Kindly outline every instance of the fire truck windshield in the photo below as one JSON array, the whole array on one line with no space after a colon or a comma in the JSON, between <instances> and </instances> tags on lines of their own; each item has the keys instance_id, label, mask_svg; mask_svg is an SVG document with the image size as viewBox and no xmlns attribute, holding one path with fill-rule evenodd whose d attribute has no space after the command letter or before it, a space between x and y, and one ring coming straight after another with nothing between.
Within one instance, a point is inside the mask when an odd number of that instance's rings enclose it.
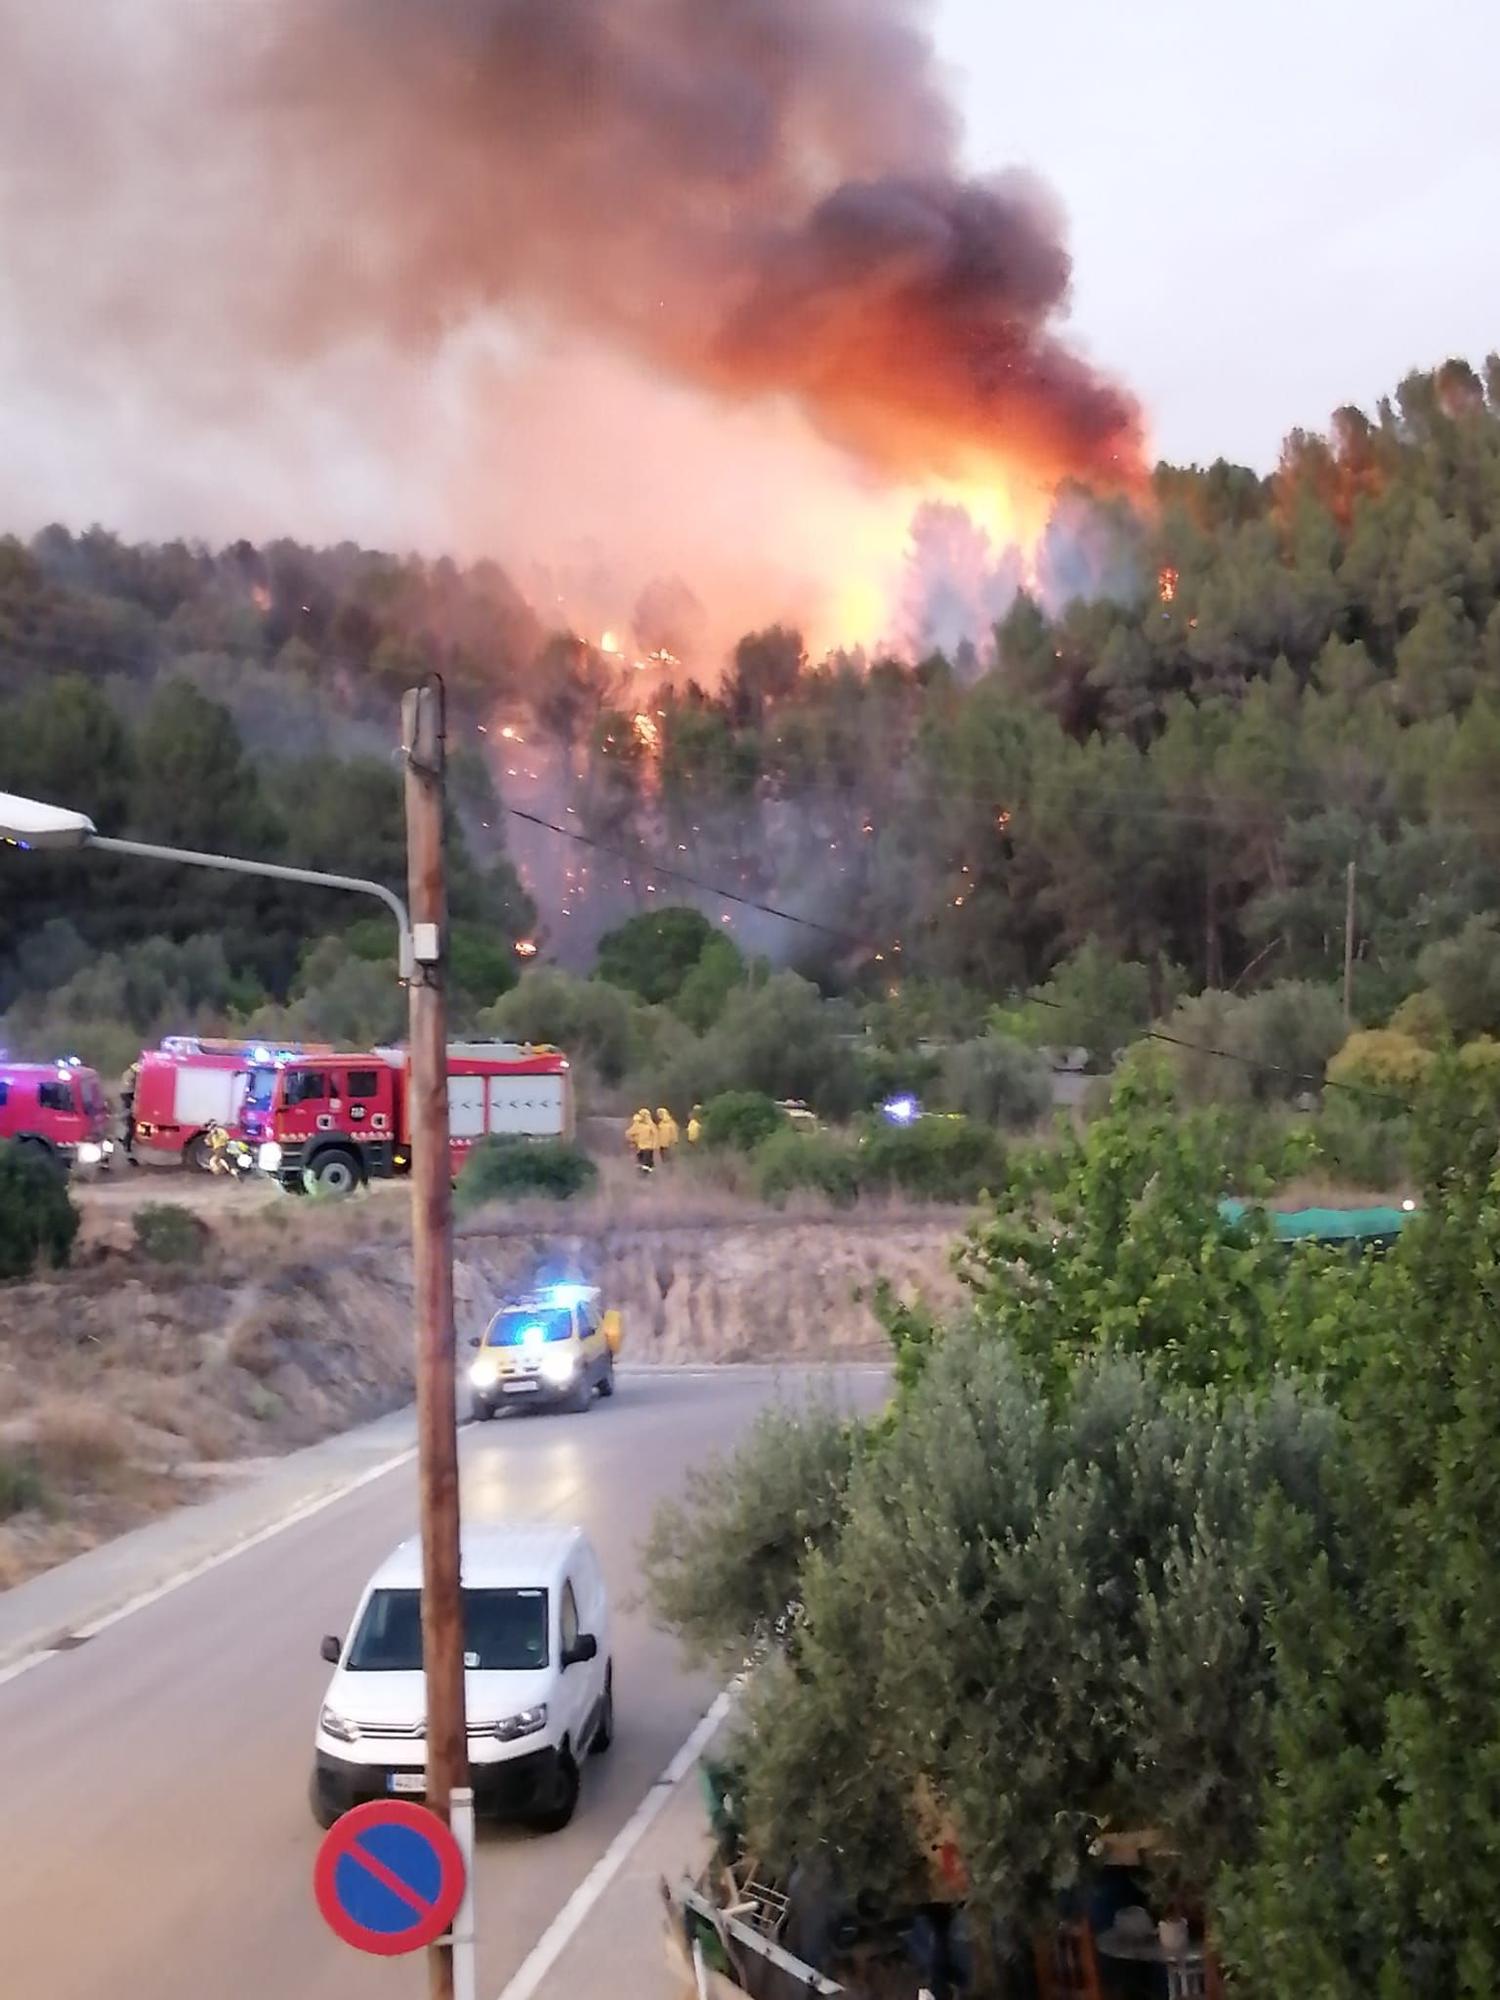
<instances>
[{"instance_id":1,"label":"fire truck windshield","mask_svg":"<svg viewBox=\"0 0 1500 2000\"><path fill-rule=\"evenodd\" d=\"M269 1067L254 1067L248 1073L248 1082L243 1102L245 1108L260 1111L269 1111L273 1102L276 1076L276 1069Z\"/></svg>"}]
</instances>

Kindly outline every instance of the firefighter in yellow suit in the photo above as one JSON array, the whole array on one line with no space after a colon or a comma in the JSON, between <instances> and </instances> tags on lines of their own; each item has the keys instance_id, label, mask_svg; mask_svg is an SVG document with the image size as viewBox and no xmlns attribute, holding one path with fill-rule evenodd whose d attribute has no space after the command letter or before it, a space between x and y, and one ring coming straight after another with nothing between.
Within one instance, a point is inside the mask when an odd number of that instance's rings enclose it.
<instances>
[{"instance_id":1,"label":"firefighter in yellow suit","mask_svg":"<svg viewBox=\"0 0 1500 2000\"><path fill-rule=\"evenodd\" d=\"M635 1154L638 1167L643 1174L651 1174L654 1170L659 1143L658 1127L648 1108L642 1107L636 1112L626 1130L626 1141Z\"/></svg>"},{"instance_id":2,"label":"firefighter in yellow suit","mask_svg":"<svg viewBox=\"0 0 1500 2000\"><path fill-rule=\"evenodd\" d=\"M680 1141L680 1128L667 1107L660 1107L656 1114L659 1156L664 1164L668 1164L673 1150Z\"/></svg>"},{"instance_id":3,"label":"firefighter in yellow suit","mask_svg":"<svg viewBox=\"0 0 1500 2000\"><path fill-rule=\"evenodd\" d=\"M702 1115L701 1106L695 1104L692 1109L686 1129L686 1137L689 1145L695 1146L700 1142L702 1135L702 1128L701 1119Z\"/></svg>"}]
</instances>

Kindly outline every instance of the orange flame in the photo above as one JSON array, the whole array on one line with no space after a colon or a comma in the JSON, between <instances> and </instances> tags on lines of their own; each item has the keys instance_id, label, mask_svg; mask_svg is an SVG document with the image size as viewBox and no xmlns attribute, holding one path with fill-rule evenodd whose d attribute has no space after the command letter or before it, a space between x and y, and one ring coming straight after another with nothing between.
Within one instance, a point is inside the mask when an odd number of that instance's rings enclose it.
<instances>
[{"instance_id":1,"label":"orange flame","mask_svg":"<svg viewBox=\"0 0 1500 2000\"><path fill-rule=\"evenodd\" d=\"M1176 598L1179 574L1175 567L1165 566L1159 571L1158 582L1160 599L1164 603L1171 603Z\"/></svg>"}]
</instances>

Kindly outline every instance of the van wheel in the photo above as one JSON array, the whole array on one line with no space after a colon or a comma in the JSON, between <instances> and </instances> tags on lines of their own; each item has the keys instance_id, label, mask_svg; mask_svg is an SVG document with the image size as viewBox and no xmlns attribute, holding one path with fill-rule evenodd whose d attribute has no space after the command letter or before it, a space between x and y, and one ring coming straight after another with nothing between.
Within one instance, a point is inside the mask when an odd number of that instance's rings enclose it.
<instances>
[{"instance_id":1,"label":"van wheel","mask_svg":"<svg viewBox=\"0 0 1500 2000\"><path fill-rule=\"evenodd\" d=\"M472 1415L475 1422L484 1423L492 1420L495 1415L495 1409L484 1399L476 1395L472 1400Z\"/></svg>"},{"instance_id":2,"label":"van wheel","mask_svg":"<svg viewBox=\"0 0 1500 2000\"><path fill-rule=\"evenodd\" d=\"M548 1801L531 1815L531 1823L537 1831L548 1833L560 1832L572 1821L578 1805L581 1783L578 1767L566 1745L560 1750Z\"/></svg>"},{"instance_id":3,"label":"van wheel","mask_svg":"<svg viewBox=\"0 0 1500 2000\"><path fill-rule=\"evenodd\" d=\"M591 1745L591 1755L602 1755L609 1750L613 1741L614 1731L613 1671L611 1662L606 1671L606 1684L600 1721Z\"/></svg>"},{"instance_id":4,"label":"van wheel","mask_svg":"<svg viewBox=\"0 0 1500 2000\"><path fill-rule=\"evenodd\" d=\"M602 1398L612 1397L615 1391L615 1366L613 1356L610 1356L606 1363L605 1368L599 1383L599 1393Z\"/></svg>"},{"instance_id":5,"label":"van wheel","mask_svg":"<svg viewBox=\"0 0 1500 2000\"><path fill-rule=\"evenodd\" d=\"M353 1193L360 1185L360 1173L358 1163L352 1154L344 1151L330 1151L318 1157L313 1164L304 1170L304 1184L309 1192L329 1197L342 1197Z\"/></svg>"},{"instance_id":6,"label":"van wheel","mask_svg":"<svg viewBox=\"0 0 1500 2000\"><path fill-rule=\"evenodd\" d=\"M579 1378L567 1400L566 1406L571 1413L578 1414L585 1413L591 1408L594 1394L594 1385L586 1371L580 1370Z\"/></svg>"}]
</instances>

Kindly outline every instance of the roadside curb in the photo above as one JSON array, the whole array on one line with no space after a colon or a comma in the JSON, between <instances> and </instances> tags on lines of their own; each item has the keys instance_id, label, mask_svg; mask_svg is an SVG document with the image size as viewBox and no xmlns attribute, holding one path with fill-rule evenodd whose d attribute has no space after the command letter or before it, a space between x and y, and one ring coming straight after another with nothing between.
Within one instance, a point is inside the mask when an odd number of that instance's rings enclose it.
<instances>
[{"instance_id":1,"label":"roadside curb","mask_svg":"<svg viewBox=\"0 0 1500 2000\"><path fill-rule=\"evenodd\" d=\"M0 1687L50 1658L92 1638L139 1609L416 1459L414 1404L286 1455L233 1489L178 1508L0 1593ZM868 1372L879 1363L797 1361L784 1362L631 1364L621 1370L623 1379L700 1381L723 1375L755 1376L806 1375L821 1371ZM456 1417L460 1431L472 1425L466 1398Z\"/></svg>"}]
</instances>

